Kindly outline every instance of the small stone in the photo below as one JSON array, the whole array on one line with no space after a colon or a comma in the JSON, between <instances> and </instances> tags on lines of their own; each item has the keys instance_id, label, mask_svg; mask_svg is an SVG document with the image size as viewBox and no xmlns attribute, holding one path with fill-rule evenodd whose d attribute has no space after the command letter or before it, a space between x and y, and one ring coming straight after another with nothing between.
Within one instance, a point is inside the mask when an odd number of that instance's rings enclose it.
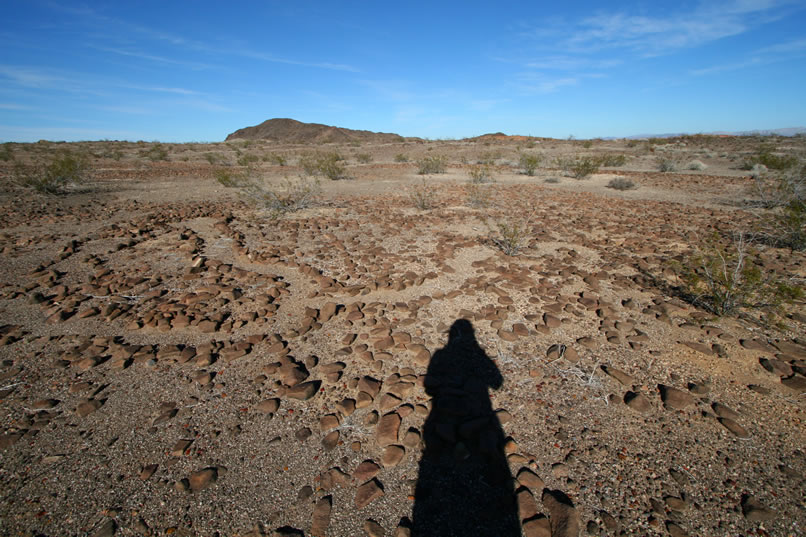
<instances>
[{"instance_id":1,"label":"small stone","mask_svg":"<svg viewBox=\"0 0 806 537\"><path fill-rule=\"evenodd\" d=\"M117 523L111 519L104 522L92 535L92 537L112 537L115 533L117 529Z\"/></svg>"},{"instance_id":2,"label":"small stone","mask_svg":"<svg viewBox=\"0 0 806 537\"><path fill-rule=\"evenodd\" d=\"M271 398L263 401L256 406L256 411L266 414L275 414L279 409L281 403L280 399L276 398Z\"/></svg>"},{"instance_id":3,"label":"small stone","mask_svg":"<svg viewBox=\"0 0 806 537\"><path fill-rule=\"evenodd\" d=\"M616 380L621 384L625 386L631 386L635 383L633 377L624 372L620 370L607 365L602 365L601 368L606 374Z\"/></svg>"},{"instance_id":4,"label":"small stone","mask_svg":"<svg viewBox=\"0 0 806 537\"><path fill-rule=\"evenodd\" d=\"M380 484L375 478L358 487L356 491L355 502L356 507L360 509L366 506L373 501L383 496L384 492Z\"/></svg>"},{"instance_id":5,"label":"small stone","mask_svg":"<svg viewBox=\"0 0 806 537\"><path fill-rule=\"evenodd\" d=\"M212 485L218 478L218 472L217 468L211 467L206 468L192 473L189 478L189 487L194 493L205 489Z\"/></svg>"},{"instance_id":6,"label":"small stone","mask_svg":"<svg viewBox=\"0 0 806 537\"><path fill-rule=\"evenodd\" d=\"M742 496L741 503L741 507L743 515L748 521L757 522L767 521L775 519L778 515L777 512L769 508L753 497L747 494Z\"/></svg>"},{"instance_id":7,"label":"small stone","mask_svg":"<svg viewBox=\"0 0 806 537\"><path fill-rule=\"evenodd\" d=\"M519 518L522 520L528 519L538 514L537 504L530 490L525 487L521 487L515 492Z\"/></svg>"},{"instance_id":8,"label":"small stone","mask_svg":"<svg viewBox=\"0 0 806 537\"><path fill-rule=\"evenodd\" d=\"M557 490L551 490L545 489L541 498L544 506L549 513L549 517L552 537L578 537L581 529L581 523L579 513L568 496L561 491Z\"/></svg>"},{"instance_id":9,"label":"small stone","mask_svg":"<svg viewBox=\"0 0 806 537\"><path fill-rule=\"evenodd\" d=\"M781 378L781 384L789 389L794 391L800 394L806 393L806 377L798 374L794 374L788 377Z\"/></svg>"},{"instance_id":10,"label":"small stone","mask_svg":"<svg viewBox=\"0 0 806 537\"><path fill-rule=\"evenodd\" d=\"M396 445L389 445L384 448L381 460L383 466L387 468L397 466L403 458L405 454L405 450L402 446Z\"/></svg>"},{"instance_id":11,"label":"small stone","mask_svg":"<svg viewBox=\"0 0 806 537\"><path fill-rule=\"evenodd\" d=\"M539 515L535 517L524 521L523 520L522 527L524 537L552 537L551 526L549 519L542 515Z\"/></svg>"},{"instance_id":12,"label":"small stone","mask_svg":"<svg viewBox=\"0 0 806 537\"><path fill-rule=\"evenodd\" d=\"M321 382L317 380L313 381L303 382L287 389L285 395L290 398L301 400L308 400L315 396L318 392Z\"/></svg>"},{"instance_id":13,"label":"small stone","mask_svg":"<svg viewBox=\"0 0 806 537\"><path fill-rule=\"evenodd\" d=\"M171 451L171 455L175 457L180 457L184 455L186 450L189 448L193 441L189 439L179 439L175 444Z\"/></svg>"},{"instance_id":14,"label":"small stone","mask_svg":"<svg viewBox=\"0 0 806 537\"><path fill-rule=\"evenodd\" d=\"M385 533L383 527L375 521L371 519L369 519L364 522L363 527L364 530L369 537L384 537Z\"/></svg>"},{"instance_id":15,"label":"small stone","mask_svg":"<svg viewBox=\"0 0 806 537\"><path fill-rule=\"evenodd\" d=\"M138 476L140 480L144 481L148 479L155 473L158 468L158 464L150 464L145 466L144 466Z\"/></svg>"},{"instance_id":16,"label":"small stone","mask_svg":"<svg viewBox=\"0 0 806 537\"><path fill-rule=\"evenodd\" d=\"M399 428L401 423L401 418L396 412L392 412L381 417L376 429L376 438L379 445L384 446L397 443L398 439Z\"/></svg>"},{"instance_id":17,"label":"small stone","mask_svg":"<svg viewBox=\"0 0 806 537\"><path fill-rule=\"evenodd\" d=\"M750 437L750 433L743 427L733 420L729 418L718 418L719 423L723 425L727 429L736 436L740 438L745 439Z\"/></svg>"},{"instance_id":18,"label":"small stone","mask_svg":"<svg viewBox=\"0 0 806 537\"><path fill-rule=\"evenodd\" d=\"M326 535L330 520L332 508L332 496L326 496L317 501L313 511L310 534L315 537L323 537Z\"/></svg>"},{"instance_id":19,"label":"small stone","mask_svg":"<svg viewBox=\"0 0 806 537\"><path fill-rule=\"evenodd\" d=\"M664 404L667 409L681 410L695 403L695 400L691 394L676 388L663 385L657 385L661 393L661 398Z\"/></svg>"},{"instance_id":20,"label":"small stone","mask_svg":"<svg viewBox=\"0 0 806 537\"><path fill-rule=\"evenodd\" d=\"M334 430L327 434L322 440L322 445L325 451L331 451L337 446L339 442L340 434L338 430Z\"/></svg>"},{"instance_id":21,"label":"small stone","mask_svg":"<svg viewBox=\"0 0 806 537\"><path fill-rule=\"evenodd\" d=\"M524 467L520 469L517 475L517 479L519 484L533 490L542 490L544 487L544 481L529 468Z\"/></svg>"},{"instance_id":22,"label":"small stone","mask_svg":"<svg viewBox=\"0 0 806 537\"><path fill-rule=\"evenodd\" d=\"M85 417L99 409L103 404L101 401L93 399L88 399L78 404L76 408L76 414L80 417Z\"/></svg>"},{"instance_id":23,"label":"small stone","mask_svg":"<svg viewBox=\"0 0 806 537\"><path fill-rule=\"evenodd\" d=\"M627 391L624 396L624 403L633 410L646 414L652 410L652 406L648 398L643 394L639 392Z\"/></svg>"},{"instance_id":24,"label":"small stone","mask_svg":"<svg viewBox=\"0 0 806 537\"><path fill-rule=\"evenodd\" d=\"M667 521L665 524L666 528L669 533L671 537L689 537L687 532L686 532L678 525L671 521Z\"/></svg>"}]
</instances>

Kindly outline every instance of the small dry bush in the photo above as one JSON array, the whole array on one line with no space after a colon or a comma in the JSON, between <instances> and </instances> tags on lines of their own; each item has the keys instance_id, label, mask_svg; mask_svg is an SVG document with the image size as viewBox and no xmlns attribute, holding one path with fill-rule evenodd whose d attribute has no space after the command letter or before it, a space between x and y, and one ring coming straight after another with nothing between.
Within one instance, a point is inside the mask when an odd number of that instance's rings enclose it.
<instances>
[{"instance_id":1,"label":"small dry bush","mask_svg":"<svg viewBox=\"0 0 806 537\"><path fill-rule=\"evenodd\" d=\"M251 166L256 163L260 160L258 156L254 154L249 153L245 153L240 155L237 160L237 164L241 166Z\"/></svg>"},{"instance_id":2,"label":"small dry bush","mask_svg":"<svg viewBox=\"0 0 806 537\"><path fill-rule=\"evenodd\" d=\"M405 163L409 162L409 158L406 154L402 153L398 153L400 154L395 155L394 160L399 163Z\"/></svg>"},{"instance_id":3,"label":"small dry bush","mask_svg":"<svg viewBox=\"0 0 806 537\"><path fill-rule=\"evenodd\" d=\"M429 210L437 206L437 197L436 188L428 183L424 177L421 182L410 190L409 195L410 198L415 207L420 210Z\"/></svg>"},{"instance_id":4,"label":"small dry bush","mask_svg":"<svg viewBox=\"0 0 806 537\"><path fill-rule=\"evenodd\" d=\"M600 167L616 167L623 166L627 163L628 159L626 155L622 154L607 154L605 155L601 155L594 157L596 161Z\"/></svg>"},{"instance_id":5,"label":"small dry bush","mask_svg":"<svg viewBox=\"0 0 806 537\"><path fill-rule=\"evenodd\" d=\"M371 154L367 153L357 153L355 156L357 162L361 164L368 164L372 162L373 158Z\"/></svg>"},{"instance_id":6,"label":"small dry bush","mask_svg":"<svg viewBox=\"0 0 806 537\"><path fill-rule=\"evenodd\" d=\"M480 154L477 160L477 164L482 165L491 166L495 165L497 160L502 157L501 151L488 151Z\"/></svg>"},{"instance_id":7,"label":"small dry bush","mask_svg":"<svg viewBox=\"0 0 806 537\"><path fill-rule=\"evenodd\" d=\"M46 194L57 194L64 193L69 186L77 185L86 181L91 172L88 156L83 154L64 152L57 156L52 157L47 161L38 161L28 165L17 162L12 171L12 181L19 186L32 189L38 192Z\"/></svg>"},{"instance_id":8,"label":"small dry bush","mask_svg":"<svg viewBox=\"0 0 806 537\"><path fill-rule=\"evenodd\" d=\"M471 166L468 173L470 178L470 183L485 183L494 182L495 180L492 172L492 168L488 165L475 165Z\"/></svg>"},{"instance_id":9,"label":"small dry bush","mask_svg":"<svg viewBox=\"0 0 806 537\"><path fill-rule=\"evenodd\" d=\"M231 168L221 167L215 169L213 173L215 179L223 186L227 188L231 188L242 187L247 181L247 175L242 172L238 172Z\"/></svg>"},{"instance_id":10,"label":"small dry bush","mask_svg":"<svg viewBox=\"0 0 806 537\"><path fill-rule=\"evenodd\" d=\"M287 163L287 159L283 154L279 153L270 153L263 156L263 161L276 165L281 166L285 166Z\"/></svg>"},{"instance_id":11,"label":"small dry bush","mask_svg":"<svg viewBox=\"0 0 806 537\"><path fill-rule=\"evenodd\" d=\"M269 184L266 180L250 179L239 185L245 197L260 208L268 210L271 217L276 218L288 213L312 207L317 203L322 191L319 179L310 176L306 177L301 176L296 180L286 179L278 186Z\"/></svg>"},{"instance_id":12,"label":"small dry bush","mask_svg":"<svg viewBox=\"0 0 806 537\"><path fill-rule=\"evenodd\" d=\"M606 186L608 188L623 191L635 189L638 187L631 179L624 177L617 177L610 180Z\"/></svg>"},{"instance_id":13,"label":"small dry bush","mask_svg":"<svg viewBox=\"0 0 806 537\"><path fill-rule=\"evenodd\" d=\"M14 157L10 142L2 144L2 149L0 149L0 160L6 162L13 161Z\"/></svg>"},{"instance_id":14,"label":"small dry bush","mask_svg":"<svg viewBox=\"0 0 806 537\"><path fill-rule=\"evenodd\" d=\"M766 146L762 146L755 154L745 159L740 168L746 170L751 170L755 165L759 164L764 166L769 169L781 171L796 167L799 163L798 158L792 155L781 155L774 152L775 148Z\"/></svg>"},{"instance_id":15,"label":"small dry bush","mask_svg":"<svg viewBox=\"0 0 806 537\"><path fill-rule=\"evenodd\" d=\"M560 178L555 176L552 176L545 179L546 184L547 183L554 184L560 183Z\"/></svg>"},{"instance_id":16,"label":"small dry bush","mask_svg":"<svg viewBox=\"0 0 806 537\"><path fill-rule=\"evenodd\" d=\"M702 162L698 160L693 160L686 164L686 169L694 171L703 171L707 169L707 165Z\"/></svg>"},{"instance_id":17,"label":"small dry bush","mask_svg":"<svg viewBox=\"0 0 806 537\"><path fill-rule=\"evenodd\" d=\"M502 252L508 256L516 256L524 247L527 241L526 232L526 228L521 222L513 221L498 221L491 225L487 223L490 233L489 240Z\"/></svg>"},{"instance_id":18,"label":"small dry bush","mask_svg":"<svg viewBox=\"0 0 806 537\"><path fill-rule=\"evenodd\" d=\"M153 162L164 161L168 159L168 151L163 144L157 142L152 144L148 149L144 149L139 152L140 156L144 157Z\"/></svg>"},{"instance_id":19,"label":"small dry bush","mask_svg":"<svg viewBox=\"0 0 806 537\"><path fill-rule=\"evenodd\" d=\"M440 155L430 155L417 160L418 174L422 175L431 174L441 174L446 172L447 166L447 157Z\"/></svg>"},{"instance_id":20,"label":"small dry bush","mask_svg":"<svg viewBox=\"0 0 806 537\"><path fill-rule=\"evenodd\" d=\"M764 271L762 259L751 247L747 236L742 233L734 233L727 242L716 233L696 249L695 253L676 265L683 298L695 305L717 316L734 315L743 309L759 309L765 311L769 319L777 317L783 304L789 303L802 297L803 293L801 288L771 271Z\"/></svg>"},{"instance_id":21,"label":"small dry bush","mask_svg":"<svg viewBox=\"0 0 806 537\"><path fill-rule=\"evenodd\" d=\"M669 157L656 157L656 163L657 169L661 172L673 172L677 170L680 164L674 159Z\"/></svg>"},{"instance_id":22,"label":"small dry bush","mask_svg":"<svg viewBox=\"0 0 806 537\"><path fill-rule=\"evenodd\" d=\"M540 165L544 158L542 154L534 153L521 153L519 160L519 165L523 173L528 176L534 176L537 169Z\"/></svg>"}]
</instances>

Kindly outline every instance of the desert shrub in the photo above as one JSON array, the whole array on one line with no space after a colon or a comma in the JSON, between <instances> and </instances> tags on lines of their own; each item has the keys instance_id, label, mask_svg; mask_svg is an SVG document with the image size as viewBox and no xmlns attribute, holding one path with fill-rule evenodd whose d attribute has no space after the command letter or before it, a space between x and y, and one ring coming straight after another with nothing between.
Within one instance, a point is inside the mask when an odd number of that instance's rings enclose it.
<instances>
[{"instance_id":1,"label":"desert shrub","mask_svg":"<svg viewBox=\"0 0 806 537\"><path fill-rule=\"evenodd\" d=\"M546 184L547 183L554 184L560 183L560 178L555 176L552 176L545 179Z\"/></svg>"},{"instance_id":2,"label":"desert shrub","mask_svg":"<svg viewBox=\"0 0 806 537\"><path fill-rule=\"evenodd\" d=\"M717 316L737 314L742 308L766 309L773 317L784 304L802 297L802 290L774 273L762 271L763 264L757 253L752 250L746 235L737 232L726 242L715 234L681 263L677 267L683 298L695 305Z\"/></svg>"},{"instance_id":3,"label":"desert shrub","mask_svg":"<svg viewBox=\"0 0 806 537\"><path fill-rule=\"evenodd\" d=\"M477 160L477 164L490 166L495 165L496 161L503 155L498 151L488 151L480 154Z\"/></svg>"},{"instance_id":4,"label":"desert shrub","mask_svg":"<svg viewBox=\"0 0 806 537\"><path fill-rule=\"evenodd\" d=\"M490 188L479 183L469 183L465 185L466 199L466 204L471 207L478 208L487 208L490 204Z\"/></svg>"},{"instance_id":5,"label":"desert shrub","mask_svg":"<svg viewBox=\"0 0 806 537\"><path fill-rule=\"evenodd\" d=\"M581 145L582 145L583 148L588 149L592 147L593 145L593 141L591 140L584 140Z\"/></svg>"},{"instance_id":6,"label":"desert shrub","mask_svg":"<svg viewBox=\"0 0 806 537\"><path fill-rule=\"evenodd\" d=\"M168 150L160 142L156 142L147 149L141 150L139 153L139 155L148 159L154 162L167 160L168 156Z\"/></svg>"},{"instance_id":7,"label":"desert shrub","mask_svg":"<svg viewBox=\"0 0 806 537\"><path fill-rule=\"evenodd\" d=\"M306 154L300 157L299 163L305 173L312 176L323 176L333 180L349 179L344 162L344 157L337 152L327 152L325 153L314 153Z\"/></svg>"},{"instance_id":8,"label":"desert shrub","mask_svg":"<svg viewBox=\"0 0 806 537\"><path fill-rule=\"evenodd\" d=\"M246 174L238 172L231 168L221 167L214 170L213 174L215 179L223 186L228 188L242 187L247 179Z\"/></svg>"},{"instance_id":9,"label":"desert shrub","mask_svg":"<svg viewBox=\"0 0 806 537\"><path fill-rule=\"evenodd\" d=\"M524 174L530 176L534 176L537 169L543 160L543 155L536 153L521 153L519 160L519 166Z\"/></svg>"},{"instance_id":10,"label":"desert shrub","mask_svg":"<svg viewBox=\"0 0 806 537\"><path fill-rule=\"evenodd\" d=\"M516 256L524 246L526 242L526 228L519 222L513 221L509 222L505 221L496 221L493 225L487 224L490 231L489 239L498 249L508 256Z\"/></svg>"},{"instance_id":11,"label":"desert shrub","mask_svg":"<svg viewBox=\"0 0 806 537\"><path fill-rule=\"evenodd\" d=\"M693 160L686 164L686 169L690 170L699 171L703 171L707 169L707 165L702 162L698 160Z\"/></svg>"},{"instance_id":12,"label":"desert shrub","mask_svg":"<svg viewBox=\"0 0 806 537\"><path fill-rule=\"evenodd\" d=\"M622 166L626 164L628 159L626 155L622 154L609 154L605 155L600 155L594 158L600 167L617 167Z\"/></svg>"},{"instance_id":13,"label":"desert shrub","mask_svg":"<svg viewBox=\"0 0 806 537\"><path fill-rule=\"evenodd\" d=\"M219 156L213 153L209 152L208 152L204 154L204 158L212 165L214 165L219 162L220 159Z\"/></svg>"},{"instance_id":14,"label":"desert shrub","mask_svg":"<svg viewBox=\"0 0 806 537\"><path fill-rule=\"evenodd\" d=\"M273 164L281 166L285 166L287 162L285 156L279 153L270 153L263 156L263 161Z\"/></svg>"},{"instance_id":15,"label":"desert shrub","mask_svg":"<svg viewBox=\"0 0 806 537\"><path fill-rule=\"evenodd\" d=\"M661 172L673 172L678 169L678 165L677 161L671 158L667 157L656 157L656 163L657 169Z\"/></svg>"},{"instance_id":16,"label":"desert shrub","mask_svg":"<svg viewBox=\"0 0 806 537\"><path fill-rule=\"evenodd\" d=\"M617 177L610 180L606 186L608 188L622 191L636 189L637 185L630 179L625 177Z\"/></svg>"},{"instance_id":17,"label":"desert shrub","mask_svg":"<svg viewBox=\"0 0 806 537\"><path fill-rule=\"evenodd\" d=\"M312 177L300 177L296 180L285 179L279 187L268 184L265 180L250 179L239 185L245 197L260 208L269 210L271 218L276 218L286 213L309 208L316 204L321 193L321 185L318 178Z\"/></svg>"},{"instance_id":18,"label":"desert shrub","mask_svg":"<svg viewBox=\"0 0 806 537\"><path fill-rule=\"evenodd\" d=\"M570 171L575 179L584 179L599 171L599 164L594 157L578 157L570 167Z\"/></svg>"},{"instance_id":19,"label":"desert shrub","mask_svg":"<svg viewBox=\"0 0 806 537\"><path fill-rule=\"evenodd\" d=\"M468 173L470 178L470 183L486 183L496 181L492 173L492 168L488 165L474 165L476 166L471 166Z\"/></svg>"},{"instance_id":20,"label":"desert shrub","mask_svg":"<svg viewBox=\"0 0 806 537\"><path fill-rule=\"evenodd\" d=\"M13 152L11 147L11 143L7 142L7 143L2 144L2 148L0 150L0 160L6 162L13 161L14 157Z\"/></svg>"},{"instance_id":21,"label":"desert shrub","mask_svg":"<svg viewBox=\"0 0 806 537\"><path fill-rule=\"evenodd\" d=\"M357 162L363 164L368 164L372 162L373 158L371 154L367 153L357 153L355 156Z\"/></svg>"},{"instance_id":22,"label":"desert shrub","mask_svg":"<svg viewBox=\"0 0 806 537\"><path fill-rule=\"evenodd\" d=\"M28 165L17 163L12 171L12 180L18 185L26 188L30 188L38 192L46 194L55 194L62 193L68 186L79 184L85 181L90 172L89 161L86 156L66 152L52 158L47 162L38 162Z\"/></svg>"},{"instance_id":23,"label":"desert shrub","mask_svg":"<svg viewBox=\"0 0 806 537\"><path fill-rule=\"evenodd\" d=\"M240 156L237 160L237 164L241 166L249 166L258 162L259 158L258 156L250 153L245 153Z\"/></svg>"},{"instance_id":24,"label":"desert shrub","mask_svg":"<svg viewBox=\"0 0 806 537\"><path fill-rule=\"evenodd\" d=\"M787 205L768 216L766 220L766 233L770 240L774 245L800 251L806 249L806 202L798 199L791 199Z\"/></svg>"},{"instance_id":25,"label":"desert shrub","mask_svg":"<svg viewBox=\"0 0 806 537\"><path fill-rule=\"evenodd\" d=\"M436 205L437 197L435 187L426 182L424 177L420 183L412 188L409 193L409 197L416 208L420 210L428 210L434 208Z\"/></svg>"},{"instance_id":26,"label":"desert shrub","mask_svg":"<svg viewBox=\"0 0 806 537\"><path fill-rule=\"evenodd\" d=\"M405 163L409 162L409 158L406 154L402 153L398 153L400 154L395 155L394 160L399 163Z\"/></svg>"},{"instance_id":27,"label":"desert shrub","mask_svg":"<svg viewBox=\"0 0 806 537\"><path fill-rule=\"evenodd\" d=\"M746 170L751 170L757 164L765 165L767 169L783 171L797 166L799 162L795 156L791 155L779 155L773 152L773 149L768 147L762 147L756 154L746 158L740 168Z\"/></svg>"},{"instance_id":28,"label":"desert shrub","mask_svg":"<svg viewBox=\"0 0 806 537\"><path fill-rule=\"evenodd\" d=\"M418 174L422 175L431 174L441 174L446 172L447 164L447 158L440 155L431 155L422 158L417 161L418 170Z\"/></svg>"}]
</instances>

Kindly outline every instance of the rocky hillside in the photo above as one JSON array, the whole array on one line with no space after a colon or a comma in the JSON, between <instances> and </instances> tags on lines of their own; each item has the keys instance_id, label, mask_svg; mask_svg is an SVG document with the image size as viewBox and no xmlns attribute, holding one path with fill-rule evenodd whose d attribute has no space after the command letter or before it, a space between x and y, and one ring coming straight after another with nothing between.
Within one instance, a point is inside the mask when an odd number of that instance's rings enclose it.
<instances>
[{"instance_id":1,"label":"rocky hillside","mask_svg":"<svg viewBox=\"0 0 806 537\"><path fill-rule=\"evenodd\" d=\"M305 123L286 118L276 118L265 121L258 125L240 129L226 136L227 141L238 139L255 140L268 140L286 143L340 143L357 141L364 142L397 142L405 140L400 135L389 133L381 133L362 130L355 130L313 123Z\"/></svg>"}]
</instances>

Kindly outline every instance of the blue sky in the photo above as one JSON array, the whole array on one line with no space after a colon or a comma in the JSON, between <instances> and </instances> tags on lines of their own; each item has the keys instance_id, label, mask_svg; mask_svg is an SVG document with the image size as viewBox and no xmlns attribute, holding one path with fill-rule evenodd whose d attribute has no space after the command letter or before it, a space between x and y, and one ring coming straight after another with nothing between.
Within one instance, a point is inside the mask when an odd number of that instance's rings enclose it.
<instances>
[{"instance_id":1,"label":"blue sky","mask_svg":"<svg viewBox=\"0 0 806 537\"><path fill-rule=\"evenodd\" d=\"M30 0L2 2L0 31L0 141L120 139L174 141L222 141L229 132L274 117L433 138L474 136L489 132L558 137L624 136L645 133L731 131L806 126L806 4L801 0L737 0L689 2L479 2L401 3L357 1L288 2L120 1L89 3Z\"/></svg>"}]
</instances>

